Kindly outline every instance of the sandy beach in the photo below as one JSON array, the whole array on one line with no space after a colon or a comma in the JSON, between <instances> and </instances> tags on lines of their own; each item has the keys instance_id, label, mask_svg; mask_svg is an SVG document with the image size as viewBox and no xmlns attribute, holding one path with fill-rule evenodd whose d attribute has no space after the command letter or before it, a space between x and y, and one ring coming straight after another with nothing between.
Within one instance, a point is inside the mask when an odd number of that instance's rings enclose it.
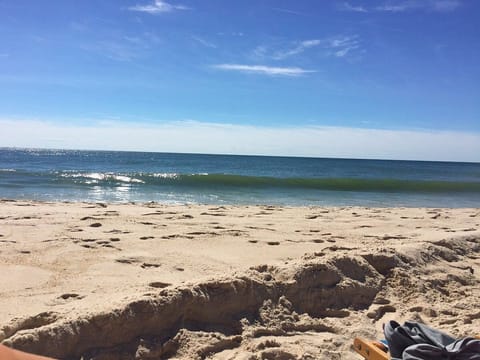
<instances>
[{"instance_id":1,"label":"sandy beach","mask_svg":"<svg viewBox=\"0 0 480 360\"><path fill-rule=\"evenodd\" d=\"M381 338L381 324L389 319L421 321L457 336L478 334L480 326L480 209L241 206L77 203L63 203L3 200L0 204L0 338L6 345L52 357L74 359L205 359L360 359L351 348L353 337Z\"/></svg>"}]
</instances>

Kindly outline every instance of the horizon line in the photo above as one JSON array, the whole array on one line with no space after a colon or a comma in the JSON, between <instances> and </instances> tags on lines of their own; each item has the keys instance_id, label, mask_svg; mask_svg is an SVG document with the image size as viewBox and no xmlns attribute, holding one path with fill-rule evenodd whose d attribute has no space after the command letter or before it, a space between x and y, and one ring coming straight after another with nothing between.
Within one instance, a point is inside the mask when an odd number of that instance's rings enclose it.
<instances>
[{"instance_id":1,"label":"horizon line","mask_svg":"<svg viewBox=\"0 0 480 360\"><path fill-rule=\"evenodd\" d=\"M391 158L365 158L343 157L304 156L296 155L279 155L257 154L245 154L223 153L184 152L154 151L128 150L96 149L63 148L33 147L20 147L16 146L12 147L4 147L0 146L0 151L9 150L14 150L19 151L23 150L46 151L66 151L99 152L116 152L135 153L168 154L188 155L209 156L221 156L244 157L262 157L285 158L310 159L329 160L344 160L367 161L386 161L409 162L423 162L446 163L480 164L480 161L468 161L446 160L395 159Z\"/></svg>"}]
</instances>

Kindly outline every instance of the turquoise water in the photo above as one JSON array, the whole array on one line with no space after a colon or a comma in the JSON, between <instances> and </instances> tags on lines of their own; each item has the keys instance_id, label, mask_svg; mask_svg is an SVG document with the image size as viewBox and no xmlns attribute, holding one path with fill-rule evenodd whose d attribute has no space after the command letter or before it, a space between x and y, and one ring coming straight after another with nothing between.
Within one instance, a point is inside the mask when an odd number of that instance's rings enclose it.
<instances>
[{"instance_id":1,"label":"turquoise water","mask_svg":"<svg viewBox=\"0 0 480 360\"><path fill-rule=\"evenodd\" d=\"M480 207L480 163L468 163L373 160L249 156L129 152L13 149L0 149L0 198L73 201L139 202L154 201L166 203L252 204L309 205L409 206L448 207Z\"/></svg>"}]
</instances>

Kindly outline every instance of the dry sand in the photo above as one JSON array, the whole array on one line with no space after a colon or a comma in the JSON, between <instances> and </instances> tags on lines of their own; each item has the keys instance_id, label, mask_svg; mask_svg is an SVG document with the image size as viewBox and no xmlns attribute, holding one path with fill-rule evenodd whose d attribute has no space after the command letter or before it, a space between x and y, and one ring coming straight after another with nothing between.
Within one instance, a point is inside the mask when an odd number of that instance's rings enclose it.
<instances>
[{"instance_id":1,"label":"dry sand","mask_svg":"<svg viewBox=\"0 0 480 360\"><path fill-rule=\"evenodd\" d=\"M421 321L459 336L480 333L480 209L369 208L349 207L324 208L263 206L176 206L153 204L115 204L53 203L2 200L0 206L0 341L16 348L65 359L241 359L360 359L350 348L354 336L380 338L382 323L389 319Z\"/></svg>"}]
</instances>

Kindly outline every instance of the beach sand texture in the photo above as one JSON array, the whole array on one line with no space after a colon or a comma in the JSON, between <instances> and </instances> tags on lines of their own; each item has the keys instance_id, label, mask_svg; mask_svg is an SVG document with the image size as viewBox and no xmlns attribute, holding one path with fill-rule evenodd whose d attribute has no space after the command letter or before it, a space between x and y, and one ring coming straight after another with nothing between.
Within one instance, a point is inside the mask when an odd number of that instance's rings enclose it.
<instances>
[{"instance_id":1,"label":"beach sand texture","mask_svg":"<svg viewBox=\"0 0 480 360\"><path fill-rule=\"evenodd\" d=\"M480 209L241 206L61 203L3 200L0 204L0 337L4 344L23 350L65 359L195 359L360 359L350 347L355 336L381 338L381 324L389 319L422 321L457 336L480 334Z\"/></svg>"}]
</instances>

